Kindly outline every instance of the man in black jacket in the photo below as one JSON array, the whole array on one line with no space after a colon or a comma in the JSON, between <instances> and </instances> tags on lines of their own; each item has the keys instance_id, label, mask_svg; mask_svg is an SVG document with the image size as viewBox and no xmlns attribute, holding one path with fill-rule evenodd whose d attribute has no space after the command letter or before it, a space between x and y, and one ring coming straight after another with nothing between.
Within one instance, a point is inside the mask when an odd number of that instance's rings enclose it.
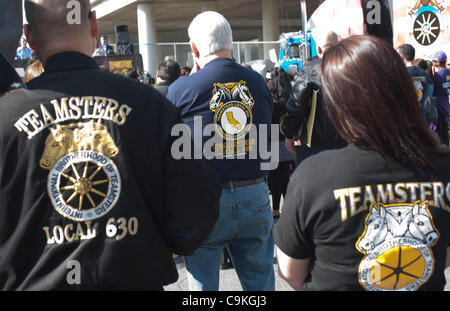
<instances>
[{"instance_id":1,"label":"man in black jacket","mask_svg":"<svg viewBox=\"0 0 450 311\"><path fill-rule=\"evenodd\" d=\"M281 129L286 138L285 142L287 149L296 155L296 164L298 165L306 158L324 150L340 148L346 145L339 135L330 121L324 106L321 88L320 68L321 62L321 58L315 58L307 63L301 70L295 83L291 97L287 103L285 119L282 125ZM311 108L311 102L314 91L318 92L317 96L316 109L311 141L311 145L309 148L303 141L301 146L296 149L294 147L294 140L299 136L299 132L306 130L306 123L310 114ZM334 32L330 32L323 41L324 43L319 45L318 49L320 57L326 49L338 42L338 37Z\"/></svg>"},{"instance_id":2,"label":"man in black jacket","mask_svg":"<svg viewBox=\"0 0 450 311\"><path fill-rule=\"evenodd\" d=\"M171 144L177 138L170 135L173 125L182 123L179 113L166 99L150 87L129 79L100 70L91 57L98 31L95 12L91 12L89 0L81 0L81 24L66 24L66 2L58 0L26 0L26 11L29 24L25 27L27 39L44 65L45 73L28 84L28 90L16 90L0 99L0 290L60 290L83 289L161 290L163 286L176 281L178 276L171 254L190 255L203 243L211 231L218 216L218 202L221 190L214 173L203 160L175 159L171 152Z\"/></svg>"},{"instance_id":3,"label":"man in black jacket","mask_svg":"<svg viewBox=\"0 0 450 311\"><path fill-rule=\"evenodd\" d=\"M169 86L176 80L180 77L181 71L180 67L178 63L170 59L163 62L159 65L156 77L157 79L157 84L154 88L162 94L162 95L167 96Z\"/></svg>"}]
</instances>

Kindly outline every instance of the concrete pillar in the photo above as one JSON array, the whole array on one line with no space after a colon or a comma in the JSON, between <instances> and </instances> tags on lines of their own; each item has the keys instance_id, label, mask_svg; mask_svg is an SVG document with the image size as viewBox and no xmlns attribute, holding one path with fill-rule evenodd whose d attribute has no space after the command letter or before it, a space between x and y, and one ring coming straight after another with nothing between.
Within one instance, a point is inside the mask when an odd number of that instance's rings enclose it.
<instances>
[{"instance_id":1,"label":"concrete pillar","mask_svg":"<svg viewBox=\"0 0 450 311\"><path fill-rule=\"evenodd\" d=\"M280 11L279 0L262 0L262 11L263 37L263 41L276 41L279 39L280 31L280 17L279 19ZM269 60L269 53L270 49L275 48L275 45L264 45L264 58Z\"/></svg>"},{"instance_id":2,"label":"concrete pillar","mask_svg":"<svg viewBox=\"0 0 450 311\"><path fill-rule=\"evenodd\" d=\"M264 59L264 46L262 44L258 44L258 59ZM258 29L257 32L257 40L259 41L263 41L262 29Z\"/></svg>"},{"instance_id":3,"label":"concrete pillar","mask_svg":"<svg viewBox=\"0 0 450 311\"><path fill-rule=\"evenodd\" d=\"M219 9L217 1L213 1L215 2L201 2L200 8L200 12L213 11L219 12Z\"/></svg>"},{"instance_id":4,"label":"concrete pillar","mask_svg":"<svg viewBox=\"0 0 450 311\"><path fill-rule=\"evenodd\" d=\"M150 73L154 79L159 63L159 56L158 49L156 45L157 41L157 36L154 22L153 9L153 3L142 3L138 4L137 11L138 31L139 45L139 51L143 58L143 62L144 70Z\"/></svg>"},{"instance_id":5,"label":"concrete pillar","mask_svg":"<svg viewBox=\"0 0 450 311\"><path fill-rule=\"evenodd\" d=\"M244 63L248 63L248 62L252 61L252 44L246 44L244 48Z\"/></svg>"}]
</instances>

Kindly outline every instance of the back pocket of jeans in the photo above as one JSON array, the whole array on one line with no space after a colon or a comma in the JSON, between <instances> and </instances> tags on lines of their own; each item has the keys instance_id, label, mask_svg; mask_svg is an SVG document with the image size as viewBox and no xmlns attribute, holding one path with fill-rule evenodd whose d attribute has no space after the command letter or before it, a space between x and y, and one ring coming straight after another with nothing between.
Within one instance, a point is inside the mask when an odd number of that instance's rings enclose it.
<instances>
[{"instance_id":1,"label":"back pocket of jeans","mask_svg":"<svg viewBox=\"0 0 450 311\"><path fill-rule=\"evenodd\" d=\"M273 225L273 219L271 209L270 201L267 201L266 203L254 209L255 216L258 222L258 231L260 235L264 236L270 233Z\"/></svg>"}]
</instances>

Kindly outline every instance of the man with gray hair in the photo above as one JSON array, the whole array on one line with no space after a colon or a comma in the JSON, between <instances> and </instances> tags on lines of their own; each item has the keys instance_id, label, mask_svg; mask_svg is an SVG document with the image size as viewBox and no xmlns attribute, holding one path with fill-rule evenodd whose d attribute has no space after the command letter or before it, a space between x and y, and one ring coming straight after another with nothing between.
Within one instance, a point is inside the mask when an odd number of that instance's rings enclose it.
<instances>
[{"instance_id":1,"label":"man with gray hair","mask_svg":"<svg viewBox=\"0 0 450 311\"><path fill-rule=\"evenodd\" d=\"M171 136L172 127L183 122L176 108L154 89L139 82L101 70L91 57L98 32L96 14L91 9L89 0L66 1L60 0L25 0L28 24L24 28L28 41L45 67L45 72L27 84L27 89L14 90L0 99L0 290L162 290L163 286L177 281L178 275L172 254L191 255L208 237L218 217L220 188L213 171L204 160L186 159L176 160L171 153L171 147L176 137ZM74 7L76 16L72 19L70 5L76 2L80 5Z\"/></svg>"},{"instance_id":2,"label":"man with gray hair","mask_svg":"<svg viewBox=\"0 0 450 311\"><path fill-rule=\"evenodd\" d=\"M207 241L191 256L185 257L189 277L190 289L210 290L217 291L219 287L219 267L222 250L227 247L242 286L243 290L274 290L273 252L274 248L272 233L273 222L267 185L265 179L268 172L261 169L261 160L258 155L255 159L249 155L258 148L256 139L249 134L251 128L259 127L259 138L264 134L268 136L268 130L262 130L261 124L270 126L272 111L272 97L262 76L251 70L243 67L232 60L233 41L231 28L227 20L219 13L208 11L197 15L190 25L188 31L194 59L194 67L190 76L180 78L169 87L168 97L179 109L194 136L194 142L199 136L204 148L203 153L212 165L222 185L222 193L220 201L220 217ZM215 138L214 144L208 148L204 142L211 131Z\"/></svg>"}]
</instances>

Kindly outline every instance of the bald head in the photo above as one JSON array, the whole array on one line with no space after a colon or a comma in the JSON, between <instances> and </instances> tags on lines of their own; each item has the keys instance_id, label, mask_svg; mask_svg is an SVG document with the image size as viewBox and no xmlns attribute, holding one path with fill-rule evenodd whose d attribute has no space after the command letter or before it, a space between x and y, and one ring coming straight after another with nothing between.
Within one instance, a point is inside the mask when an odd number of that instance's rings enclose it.
<instances>
[{"instance_id":1,"label":"bald head","mask_svg":"<svg viewBox=\"0 0 450 311\"><path fill-rule=\"evenodd\" d=\"M25 33L31 47L36 50L41 61L45 63L47 57L52 55L46 55L66 51L77 51L91 56L95 45L95 39L98 34L98 27L96 19L95 12L91 12L90 0L25 0L25 11L28 24L25 27Z\"/></svg>"},{"instance_id":2,"label":"bald head","mask_svg":"<svg viewBox=\"0 0 450 311\"><path fill-rule=\"evenodd\" d=\"M36 39L42 42L46 42L58 36L70 34L76 34L81 32L86 29L86 25L89 25L90 1L88 0L25 0L25 9L27 21L31 31Z\"/></svg>"}]
</instances>

